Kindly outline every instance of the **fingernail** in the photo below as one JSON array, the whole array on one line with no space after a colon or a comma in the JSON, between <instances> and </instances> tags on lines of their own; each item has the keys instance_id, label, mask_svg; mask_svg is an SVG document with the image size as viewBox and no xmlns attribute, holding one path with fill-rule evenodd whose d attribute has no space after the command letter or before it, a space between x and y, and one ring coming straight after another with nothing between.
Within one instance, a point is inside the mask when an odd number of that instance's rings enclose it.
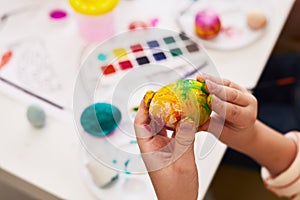
<instances>
[{"instance_id":1,"label":"fingernail","mask_svg":"<svg viewBox=\"0 0 300 200\"><path fill-rule=\"evenodd\" d=\"M198 81L201 83L205 83L205 79L201 77L198 77L197 80Z\"/></svg>"},{"instance_id":2,"label":"fingernail","mask_svg":"<svg viewBox=\"0 0 300 200\"><path fill-rule=\"evenodd\" d=\"M216 89L217 85L213 82L209 80L206 80L206 85L209 92L211 92Z\"/></svg>"},{"instance_id":3,"label":"fingernail","mask_svg":"<svg viewBox=\"0 0 300 200\"><path fill-rule=\"evenodd\" d=\"M218 96L212 95L213 96L212 99L211 103L212 109L216 107L216 106L219 107L223 105L225 103L217 97Z\"/></svg>"},{"instance_id":4,"label":"fingernail","mask_svg":"<svg viewBox=\"0 0 300 200\"><path fill-rule=\"evenodd\" d=\"M180 120L180 123L183 124L193 124L193 120L189 117L185 117L184 119Z\"/></svg>"},{"instance_id":5,"label":"fingernail","mask_svg":"<svg viewBox=\"0 0 300 200\"><path fill-rule=\"evenodd\" d=\"M207 74L199 72L198 76L197 74L197 79L201 78L204 79L207 77L205 75Z\"/></svg>"},{"instance_id":6,"label":"fingernail","mask_svg":"<svg viewBox=\"0 0 300 200\"><path fill-rule=\"evenodd\" d=\"M195 129L195 125L196 127L195 123L191 118L187 117L183 119L182 119L178 125L179 130L188 130Z\"/></svg>"},{"instance_id":7,"label":"fingernail","mask_svg":"<svg viewBox=\"0 0 300 200\"><path fill-rule=\"evenodd\" d=\"M147 131L151 132L151 127L148 125L144 125L144 127Z\"/></svg>"},{"instance_id":8,"label":"fingernail","mask_svg":"<svg viewBox=\"0 0 300 200\"><path fill-rule=\"evenodd\" d=\"M206 80L207 79L211 78L211 75L210 75L206 73L202 73L201 76L202 77Z\"/></svg>"},{"instance_id":9,"label":"fingernail","mask_svg":"<svg viewBox=\"0 0 300 200\"><path fill-rule=\"evenodd\" d=\"M212 102L214 99L214 95L209 95L207 98L207 102L210 107L212 106Z\"/></svg>"}]
</instances>

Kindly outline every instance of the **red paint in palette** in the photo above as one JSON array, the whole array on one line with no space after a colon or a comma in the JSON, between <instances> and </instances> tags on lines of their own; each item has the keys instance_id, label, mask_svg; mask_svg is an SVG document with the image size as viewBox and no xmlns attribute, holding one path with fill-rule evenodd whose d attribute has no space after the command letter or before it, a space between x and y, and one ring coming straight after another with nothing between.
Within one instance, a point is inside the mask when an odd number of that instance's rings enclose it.
<instances>
[{"instance_id":1,"label":"red paint in palette","mask_svg":"<svg viewBox=\"0 0 300 200\"><path fill-rule=\"evenodd\" d=\"M3 54L0 62L0 69L6 65L10 60L13 54L12 51L7 51L7 52Z\"/></svg>"},{"instance_id":2,"label":"red paint in palette","mask_svg":"<svg viewBox=\"0 0 300 200\"><path fill-rule=\"evenodd\" d=\"M125 61L119 62L119 65L122 70L130 69L134 67L133 66L131 62L127 60L128 61Z\"/></svg>"},{"instance_id":3,"label":"red paint in palette","mask_svg":"<svg viewBox=\"0 0 300 200\"><path fill-rule=\"evenodd\" d=\"M143 47L139 44L137 44L135 45L130 46L131 49L133 53L134 51L134 53L143 51Z\"/></svg>"},{"instance_id":4,"label":"red paint in palette","mask_svg":"<svg viewBox=\"0 0 300 200\"><path fill-rule=\"evenodd\" d=\"M116 72L116 71L113 65L107 65L109 66L105 66L101 67L101 69L104 75L112 74Z\"/></svg>"}]
</instances>

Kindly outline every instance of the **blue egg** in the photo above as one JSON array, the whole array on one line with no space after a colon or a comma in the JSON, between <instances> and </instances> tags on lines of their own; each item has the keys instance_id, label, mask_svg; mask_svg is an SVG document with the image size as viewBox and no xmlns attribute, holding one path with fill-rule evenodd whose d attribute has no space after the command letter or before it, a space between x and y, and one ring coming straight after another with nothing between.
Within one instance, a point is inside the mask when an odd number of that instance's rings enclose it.
<instances>
[{"instance_id":1,"label":"blue egg","mask_svg":"<svg viewBox=\"0 0 300 200\"><path fill-rule=\"evenodd\" d=\"M40 107L36 105L32 105L28 107L27 112L27 118L31 125L36 128L41 128L45 126L46 120L46 115L43 109Z\"/></svg>"},{"instance_id":2,"label":"blue egg","mask_svg":"<svg viewBox=\"0 0 300 200\"><path fill-rule=\"evenodd\" d=\"M101 137L109 135L109 134L116 129L121 120L121 113L119 109L113 105L106 103L95 103L86 108L83 112L80 119L81 124L84 130L91 135Z\"/></svg>"}]
</instances>

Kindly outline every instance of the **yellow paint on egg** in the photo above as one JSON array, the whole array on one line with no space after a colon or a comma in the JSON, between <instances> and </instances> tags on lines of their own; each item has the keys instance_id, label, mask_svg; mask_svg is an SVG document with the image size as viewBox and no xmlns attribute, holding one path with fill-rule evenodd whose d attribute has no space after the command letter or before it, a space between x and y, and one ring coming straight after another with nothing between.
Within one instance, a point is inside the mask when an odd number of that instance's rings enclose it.
<instances>
[{"instance_id":1,"label":"yellow paint on egg","mask_svg":"<svg viewBox=\"0 0 300 200\"><path fill-rule=\"evenodd\" d=\"M149 108L149 114L151 119L156 121L159 124L164 126L169 129L174 130L179 122L184 119L190 119L197 127L205 123L208 119L211 113L211 100L206 88L205 81L187 80L180 80L165 86L160 89L155 93L152 91L147 92L144 98L145 105Z\"/></svg>"}]
</instances>

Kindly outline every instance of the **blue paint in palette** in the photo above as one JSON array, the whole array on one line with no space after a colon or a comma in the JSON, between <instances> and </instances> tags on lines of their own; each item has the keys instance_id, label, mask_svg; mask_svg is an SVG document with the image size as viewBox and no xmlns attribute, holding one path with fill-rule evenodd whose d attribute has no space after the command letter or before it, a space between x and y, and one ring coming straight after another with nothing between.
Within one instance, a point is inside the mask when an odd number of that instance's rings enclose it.
<instances>
[{"instance_id":1,"label":"blue paint in palette","mask_svg":"<svg viewBox=\"0 0 300 200\"><path fill-rule=\"evenodd\" d=\"M162 52L157 53L153 54L153 56L157 62L158 61L165 60L166 58L165 54Z\"/></svg>"},{"instance_id":2,"label":"blue paint in palette","mask_svg":"<svg viewBox=\"0 0 300 200\"><path fill-rule=\"evenodd\" d=\"M149 47L150 48L155 48L160 46L158 42L159 41L153 40L152 41L148 41L147 44Z\"/></svg>"}]
</instances>

